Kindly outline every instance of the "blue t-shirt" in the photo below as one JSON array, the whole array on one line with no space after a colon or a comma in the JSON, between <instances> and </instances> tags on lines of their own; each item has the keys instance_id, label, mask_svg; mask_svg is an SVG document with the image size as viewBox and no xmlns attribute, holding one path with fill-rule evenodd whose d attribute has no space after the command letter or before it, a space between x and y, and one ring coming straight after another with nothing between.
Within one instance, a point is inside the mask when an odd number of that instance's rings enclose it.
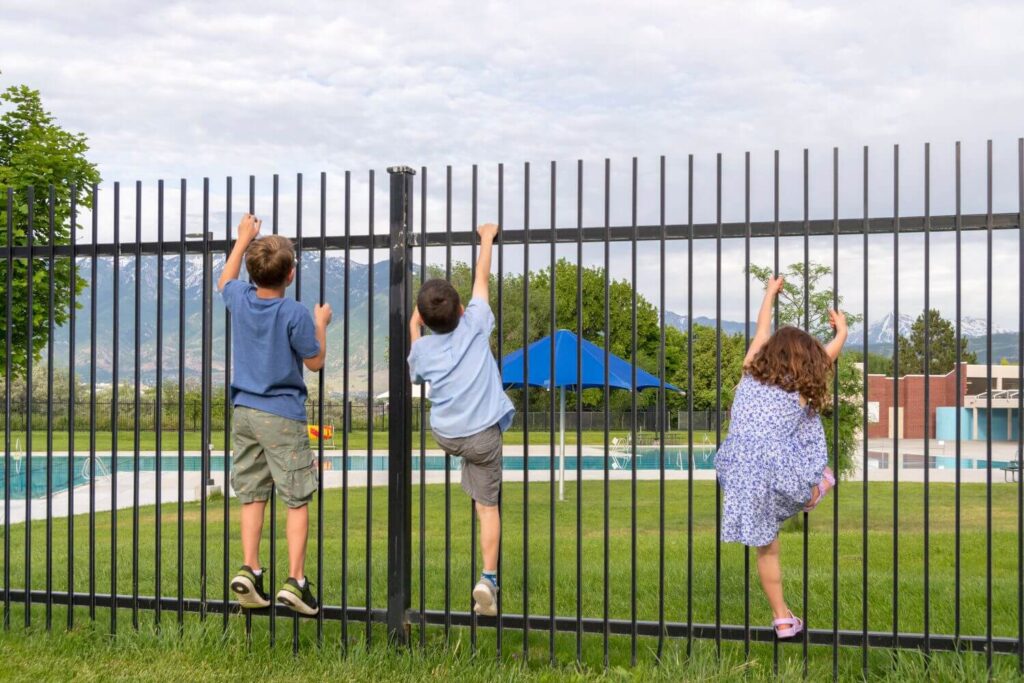
<instances>
[{"instance_id":1,"label":"blue t-shirt","mask_svg":"<svg viewBox=\"0 0 1024 683\"><path fill-rule=\"evenodd\" d=\"M257 296L255 285L235 279L227 282L221 293L226 307L231 312L233 361L230 395L233 406L245 406L280 416L305 422L307 418L305 406L307 390L303 377L303 360L318 355L320 348L311 314L305 306L291 298L264 299Z\"/></svg>"},{"instance_id":2,"label":"blue t-shirt","mask_svg":"<svg viewBox=\"0 0 1024 683\"><path fill-rule=\"evenodd\" d=\"M456 329L449 333L426 335L413 344L408 360L411 377L414 383L429 382L431 407L430 422L432 430L443 437L456 438L474 435L497 424L504 433L511 424L516 410L503 390L499 369L489 347L489 338L494 326L494 317L487 300L475 297L467 307Z\"/></svg>"}]
</instances>

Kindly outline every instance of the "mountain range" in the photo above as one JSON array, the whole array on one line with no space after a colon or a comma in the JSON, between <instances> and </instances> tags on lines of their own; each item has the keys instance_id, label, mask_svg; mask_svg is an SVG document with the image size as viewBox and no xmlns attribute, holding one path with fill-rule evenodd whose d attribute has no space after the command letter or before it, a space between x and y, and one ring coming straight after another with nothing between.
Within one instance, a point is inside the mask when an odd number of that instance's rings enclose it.
<instances>
[{"instance_id":1,"label":"mountain range","mask_svg":"<svg viewBox=\"0 0 1024 683\"><path fill-rule=\"evenodd\" d=\"M350 364L350 387L365 387L370 353L369 326L371 274L373 278L373 369L374 393L387 382L388 287L389 263L384 261L369 265L350 261L349 354L360 362ZM186 381L198 380L201 370L202 287L202 256L188 255L184 274L185 328L184 341ZM140 376L147 385L156 380L157 257L146 256L140 265ZM97 382L110 383L113 371L113 260L96 259L97 322ZM167 255L164 260L163 321L163 351L165 380L176 380L179 330L180 257ZM135 265L128 257L120 265L119 314L119 377L125 382L134 375L134 319ZM334 311L334 322L329 329L329 349L340 349L343 339L344 289L345 259L340 255L328 255L324 265L327 280L326 299ZM891 354L894 331L907 335L916 316L901 312L898 322L892 312L871 320L866 332L870 351ZM90 288L88 284L78 297L75 362L79 375L86 379L89 365ZM213 368L215 384L223 379L225 343L225 310L219 295L213 291ZM320 254L311 251L303 256L301 298L312 303L320 298ZM979 362L985 362L986 320L963 315L960 326L971 350L979 353ZM1017 360L1018 333L997 327L993 331L993 359ZM333 387L340 385L344 364L341 352L327 354L328 383ZM54 353L59 360L68 358L68 336L65 328L55 334ZM684 331L687 327L687 316L666 310L666 323ZM848 344L860 349L865 332L860 325L851 329ZM743 333L744 322L722 320L722 331L729 334ZM78 260L79 275L91 283L91 259ZM211 255L212 272L219 273L225 259L223 254ZM694 324L716 327L716 319L704 316L694 317Z\"/></svg>"}]
</instances>

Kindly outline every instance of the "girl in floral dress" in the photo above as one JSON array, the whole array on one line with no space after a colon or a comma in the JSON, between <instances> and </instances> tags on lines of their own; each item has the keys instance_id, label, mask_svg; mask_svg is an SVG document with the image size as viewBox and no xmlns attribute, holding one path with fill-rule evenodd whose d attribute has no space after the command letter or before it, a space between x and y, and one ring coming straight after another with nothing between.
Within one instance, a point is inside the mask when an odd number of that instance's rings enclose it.
<instances>
[{"instance_id":1,"label":"girl in floral dress","mask_svg":"<svg viewBox=\"0 0 1024 683\"><path fill-rule=\"evenodd\" d=\"M829 397L831 372L847 336L845 316L839 311L829 311L829 318L836 335L826 346L799 328L785 326L771 333L773 303L784 282L780 276L769 279L757 321L757 329L744 360L744 373L734 395L728 436L716 455L715 465L724 495L720 538L726 542L738 542L757 548L757 563L760 581L774 615L773 625L778 638L792 638L803 630L803 621L792 614L783 597L778 532L781 523L799 512L812 510L836 483L828 463L827 446L819 414Z\"/></svg>"}]
</instances>

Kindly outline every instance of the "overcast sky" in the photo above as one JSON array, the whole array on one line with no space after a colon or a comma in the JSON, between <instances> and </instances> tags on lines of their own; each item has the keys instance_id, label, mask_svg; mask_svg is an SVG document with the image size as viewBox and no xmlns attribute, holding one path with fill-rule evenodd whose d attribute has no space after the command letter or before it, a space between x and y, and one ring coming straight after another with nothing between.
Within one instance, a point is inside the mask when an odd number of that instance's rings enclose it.
<instances>
[{"instance_id":1,"label":"overcast sky","mask_svg":"<svg viewBox=\"0 0 1024 683\"><path fill-rule=\"evenodd\" d=\"M704 222L715 218L715 152L723 153L723 216L726 221L743 219L743 152L752 152L751 205L755 220L772 215L772 151L780 149L782 218L803 216L802 149L810 149L810 210L813 218L832 215L832 147L840 149L840 213L859 217L862 205L862 146L871 146L870 212L877 216L893 214L893 144L900 143L900 213L923 213L923 143L932 142L932 214L953 211L953 144L963 141L963 210L985 211L985 141L994 140L994 210L1018 211L1017 157L1024 97L1024 4L1012 2L662 2L368 3L304 2L283 13L279 2L112 2L80 3L8 0L0 17L0 86L22 83L35 87L63 126L86 133L105 182L101 204L103 235L109 235L111 182L122 181L122 221L133 226L133 182L144 181L144 231L154 231L156 179L189 179L189 228L199 220L202 177L211 178L213 226L223 232L225 176L235 177L235 212L243 208L248 174L257 175L257 212L269 212L270 175L281 173L281 228L294 232L295 173L304 172L304 231L317 230L319 172L328 172L328 233L341 232L343 172L353 173L353 232L367 230L368 172L375 169L377 229L386 229L386 166L398 163L429 167L429 230L444 229L444 165L453 165L453 222L458 230L470 226L470 165L479 164L479 218L495 217L497 163L505 162L506 225L519 228L523 220L523 162L531 162L531 226L549 226L549 161L558 160L557 221L575 226L576 159L584 159L585 224L603 222L603 159L612 159L612 223L630 223L630 158L639 157L638 214L640 222L658 221L658 156L667 155L667 221L686 222L687 154L695 154L695 217ZM1017 239L1000 235L996 247L997 298L994 323L1017 328ZM891 309L892 239L872 241L871 306L874 316ZM742 244L723 245L723 318L743 319ZM901 252L901 310L922 306L920 238L908 237ZM964 314L984 316L984 245L973 236L964 243L972 259L964 280ZM714 314L714 243L701 244L695 272L695 314ZM952 306L952 254L948 240L937 239L932 263L933 299L942 307ZM844 242L840 286L851 309L861 307L860 241ZM685 243L669 250L669 308L685 314ZM657 300L656 253L644 246L638 276L643 293ZM628 278L628 246L615 246L616 275ZM801 259L802 244L786 242L783 263ZM831 262L830 243L814 244L813 259ZM177 224L177 194L168 188L168 221ZM771 263L770 244L755 246L755 260ZM509 268L519 267L520 255L509 253Z\"/></svg>"}]
</instances>

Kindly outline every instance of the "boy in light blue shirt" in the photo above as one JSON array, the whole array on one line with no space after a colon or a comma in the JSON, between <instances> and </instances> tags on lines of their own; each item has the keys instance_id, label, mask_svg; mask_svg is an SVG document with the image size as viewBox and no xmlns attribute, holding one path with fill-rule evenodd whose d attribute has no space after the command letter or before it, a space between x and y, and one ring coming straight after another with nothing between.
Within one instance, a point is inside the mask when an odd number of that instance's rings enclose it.
<instances>
[{"instance_id":1,"label":"boy in light blue shirt","mask_svg":"<svg viewBox=\"0 0 1024 683\"><path fill-rule=\"evenodd\" d=\"M445 279L432 279L422 285L410 323L411 350L408 361L413 383L429 382L431 407L430 424L435 439L446 453L462 457L461 485L473 500L480 523L480 544L483 557L483 573L473 590L476 613L489 616L496 615L498 586L497 566L500 537L500 517L498 507L502 475L502 435L511 425L515 410L503 389L499 370L488 341L496 323L489 305L489 282L492 246L498 230L495 224L484 224L478 228L480 249L470 304L463 309L457 290ZM429 328L433 334L421 336L421 325Z\"/></svg>"}]
</instances>

